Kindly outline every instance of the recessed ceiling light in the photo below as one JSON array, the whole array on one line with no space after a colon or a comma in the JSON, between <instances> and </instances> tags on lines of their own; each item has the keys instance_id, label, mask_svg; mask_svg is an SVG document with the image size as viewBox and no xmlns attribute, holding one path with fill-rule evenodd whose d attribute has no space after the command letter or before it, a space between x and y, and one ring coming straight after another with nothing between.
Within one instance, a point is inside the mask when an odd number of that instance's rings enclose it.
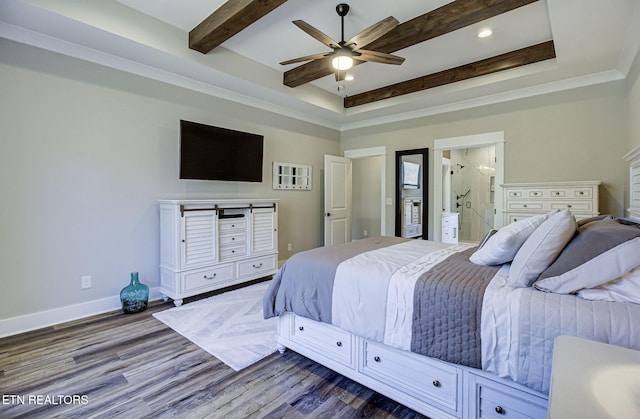
<instances>
[{"instance_id":1,"label":"recessed ceiling light","mask_svg":"<svg viewBox=\"0 0 640 419\"><path fill-rule=\"evenodd\" d=\"M480 31L477 36L480 38L486 38L491 36L492 34L492 30L487 28Z\"/></svg>"},{"instance_id":2,"label":"recessed ceiling light","mask_svg":"<svg viewBox=\"0 0 640 419\"><path fill-rule=\"evenodd\" d=\"M350 81L354 80L354 76L352 75L346 75L345 78L346 81Z\"/></svg>"}]
</instances>

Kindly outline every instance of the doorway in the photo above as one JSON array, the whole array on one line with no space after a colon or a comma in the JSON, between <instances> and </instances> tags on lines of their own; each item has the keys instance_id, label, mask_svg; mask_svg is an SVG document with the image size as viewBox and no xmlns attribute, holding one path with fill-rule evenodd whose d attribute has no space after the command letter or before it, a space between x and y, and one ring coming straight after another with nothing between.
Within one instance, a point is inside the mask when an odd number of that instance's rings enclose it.
<instances>
[{"instance_id":1,"label":"doorway","mask_svg":"<svg viewBox=\"0 0 640 419\"><path fill-rule=\"evenodd\" d=\"M479 243L494 226L495 200L495 145L464 148L450 150L450 184L443 183L443 197L446 191L449 192L449 207L451 211L458 213L458 237L460 241L465 242Z\"/></svg>"},{"instance_id":2,"label":"doorway","mask_svg":"<svg viewBox=\"0 0 640 419\"><path fill-rule=\"evenodd\" d=\"M347 219L346 224L345 241L357 240L369 236L386 236L385 224L386 216L385 182L386 178L386 146L362 149L345 150L343 159L351 162L344 188ZM327 179L326 155L325 158L325 182L324 187L325 215L324 219L325 229L325 245L327 245L327 224L330 220L327 214L327 203L330 199L330 191L334 188ZM360 189L354 192L349 185L353 182L358 185L366 185L366 189L372 193L361 193Z\"/></svg>"},{"instance_id":3,"label":"doorway","mask_svg":"<svg viewBox=\"0 0 640 419\"><path fill-rule=\"evenodd\" d=\"M493 228L502 227L502 206L503 198L501 186L504 182L504 131L467 136L442 139L434 141L434 189L442 193L434 193L433 236L434 241L442 241L442 216L446 209L459 212L460 241L478 242L485 236L480 232ZM444 168L448 163L450 171L445 172ZM446 177L447 172L451 174L450 179ZM450 187L444 186L450 181ZM449 193L451 198L444 198ZM462 229L466 229L464 237ZM493 165L489 160L493 159Z\"/></svg>"}]
</instances>

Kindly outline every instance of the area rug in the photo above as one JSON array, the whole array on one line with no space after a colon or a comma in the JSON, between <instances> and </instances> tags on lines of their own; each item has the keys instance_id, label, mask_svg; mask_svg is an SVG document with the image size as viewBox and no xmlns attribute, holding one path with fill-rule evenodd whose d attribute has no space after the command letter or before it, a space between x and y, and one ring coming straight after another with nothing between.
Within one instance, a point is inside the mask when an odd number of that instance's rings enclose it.
<instances>
[{"instance_id":1,"label":"area rug","mask_svg":"<svg viewBox=\"0 0 640 419\"><path fill-rule=\"evenodd\" d=\"M262 298L269 282L263 282L190 303L153 314L152 315L232 368L237 371L249 366L276 351L276 318L263 319Z\"/></svg>"}]
</instances>

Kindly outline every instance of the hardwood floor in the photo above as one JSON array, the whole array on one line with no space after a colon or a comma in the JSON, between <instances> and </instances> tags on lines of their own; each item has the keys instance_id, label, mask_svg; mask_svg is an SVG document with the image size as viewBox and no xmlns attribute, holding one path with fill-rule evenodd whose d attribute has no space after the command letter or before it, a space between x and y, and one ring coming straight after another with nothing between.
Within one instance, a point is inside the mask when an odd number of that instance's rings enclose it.
<instances>
[{"instance_id":1,"label":"hardwood floor","mask_svg":"<svg viewBox=\"0 0 640 419\"><path fill-rule=\"evenodd\" d=\"M329 418L419 418L423 416L340 375L294 352L277 353L244 370L236 372L153 317L152 313L173 307L170 303L154 303L143 313L125 315L118 311L18 335L0 339L0 417L63 418L114 417L141 418L245 418L249 417L282 418L324 417Z\"/></svg>"}]
</instances>

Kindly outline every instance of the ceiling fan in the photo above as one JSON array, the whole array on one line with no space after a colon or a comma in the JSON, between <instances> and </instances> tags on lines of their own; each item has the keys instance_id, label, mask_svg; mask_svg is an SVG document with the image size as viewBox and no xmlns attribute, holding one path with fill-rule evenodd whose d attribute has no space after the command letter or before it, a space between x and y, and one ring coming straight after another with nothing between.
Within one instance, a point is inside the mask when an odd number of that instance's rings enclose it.
<instances>
[{"instance_id":1,"label":"ceiling fan","mask_svg":"<svg viewBox=\"0 0 640 419\"><path fill-rule=\"evenodd\" d=\"M352 67L355 62L373 62L398 65L404 63L404 58L392 54L362 49L396 27L400 23L393 17L389 17L365 29L347 41L344 40L344 17L349 13L349 4L341 3L336 6L337 13L341 18L341 41L337 42L322 32L302 20L296 20L292 22L301 29L314 38L332 49L332 52L309 55L281 62L280 65L285 65L308 61L329 61L335 70L336 80L341 80L344 76L344 71Z\"/></svg>"}]
</instances>

